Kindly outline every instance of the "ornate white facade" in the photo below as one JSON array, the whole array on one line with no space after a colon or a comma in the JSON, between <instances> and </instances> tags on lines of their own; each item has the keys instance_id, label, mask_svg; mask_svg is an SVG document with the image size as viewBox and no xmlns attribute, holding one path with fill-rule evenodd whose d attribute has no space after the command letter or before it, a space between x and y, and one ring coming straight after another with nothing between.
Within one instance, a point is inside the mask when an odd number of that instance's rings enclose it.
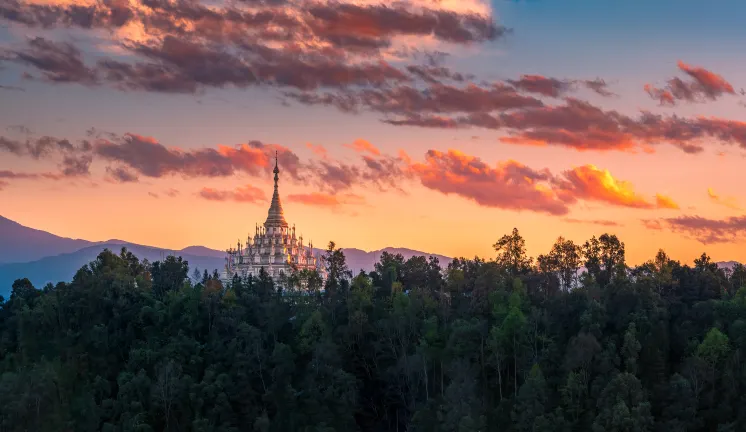
<instances>
[{"instance_id":1,"label":"ornate white facade","mask_svg":"<svg viewBox=\"0 0 746 432\"><path fill-rule=\"evenodd\" d=\"M256 226L254 236L249 235L244 246L239 240L236 248L227 249L226 265L222 276L225 281L230 281L236 274L244 278L250 274L257 277L261 268L277 282L282 275L289 276L294 268L301 270L306 269L311 270L315 269L320 271L320 259L314 255L312 242L306 247L303 243L303 236L296 237L295 225L291 229L284 217L278 190L279 172L276 159L276 164L274 170L274 191L267 219L262 226Z\"/></svg>"}]
</instances>

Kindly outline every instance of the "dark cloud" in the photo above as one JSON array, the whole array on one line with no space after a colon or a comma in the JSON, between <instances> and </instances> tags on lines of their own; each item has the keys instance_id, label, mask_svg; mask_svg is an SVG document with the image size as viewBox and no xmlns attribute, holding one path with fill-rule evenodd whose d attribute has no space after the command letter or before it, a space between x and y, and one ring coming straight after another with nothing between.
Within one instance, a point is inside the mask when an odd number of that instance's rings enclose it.
<instances>
[{"instance_id":1,"label":"dark cloud","mask_svg":"<svg viewBox=\"0 0 746 432\"><path fill-rule=\"evenodd\" d=\"M568 80L561 80L554 78L550 78L539 75L524 75L518 80L507 80L507 82L516 88L527 92L539 94L545 96L557 98L572 90L573 82Z\"/></svg>"},{"instance_id":2,"label":"dark cloud","mask_svg":"<svg viewBox=\"0 0 746 432\"><path fill-rule=\"evenodd\" d=\"M126 134L125 136L112 140L100 139L94 146L93 151L97 156L128 168L136 173L147 177L156 178L172 175L181 175L187 177L225 177L240 173L257 176L270 172L273 167L273 159L277 151L284 174L298 181L301 177L300 171L302 168L299 157L285 147L266 144L256 141L232 147L222 146L215 148L202 148L191 150L181 150L165 147L155 139L134 134Z\"/></svg>"},{"instance_id":3,"label":"dark cloud","mask_svg":"<svg viewBox=\"0 0 746 432\"><path fill-rule=\"evenodd\" d=\"M735 242L746 233L746 216L730 217L726 219L710 219L697 216L681 216L681 217L665 219L663 222L672 230L679 233L684 234L696 239L704 244Z\"/></svg>"},{"instance_id":4,"label":"dark cloud","mask_svg":"<svg viewBox=\"0 0 746 432\"><path fill-rule=\"evenodd\" d=\"M453 71L447 67L434 65L410 65L405 68L413 76L425 82L433 84L449 80L451 81L462 82L476 79L472 74L463 74Z\"/></svg>"},{"instance_id":5,"label":"dark cloud","mask_svg":"<svg viewBox=\"0 0 746 432\"><path fill-rule=\"evenodd\" d=\"M79 156L65 156L60 167L63 174L67 177L88 176L90 173L90 166L92 162L92 155L81 155Z\"/></svg>"},{"instance_id":6,"label":"dark cloud","mask_svg":"<svg viewBox=\"0 0 746 432\"><path fill-rule=\"evenodd\" d=\"M25 92L25 89L20 87L14 86L0 85L0 90L14 91L18 91Z\"/></svg>"},{"instance_id":7,"label":"dark cloud","mask_svg":"<svg viewBox=\"0 0 746 432\"><path fill-rule=\"evenodd\" d=\"M107 173L112 180L119 183L128 183L137 182L138 178L136 175L125 168L121 167L111 168L113 167L107 167L106 170Z\"/></svg>"},{"instance_id":8,"label":"dark cloud","mask_svg":"<svg viewBox=\"0 0 746 432\"><path fill-rule=\"evenodd\" d=\"M36 38L26 49L14 51L12 60L34 67L50 82L76 82L88 85L108 84L122 90L193 93L203 88L233 86L240 88L257 85L267 85L309 90L355 86L380 86L417 79L423 80L448 79L463 81L465 76L434 65L414 67L407 72L380 60L398 36L429 37L456 44L482 43L500 38L508 31L485 15L449 11L431 7L409 7L400 2L390 5L357 5L345 3L258 1L244 1L251 9L229 4L208 6L194 1L139 0L139 8L125 0L103 1L94 6L38 5L15 0L10 0L0 8L0 18L32 27L71 27L114 30L132 21L139 22L150 36L144 41L117 41L119 46L135 56L133 61L126 62L104 58L94 65L86 65L79 51L70 44Z\"/></svg>"},{"instance_id":9,"label":"dark cloud","mask_svg":"<svg viewBox=\"0 0 746 432\"><path fill-rule=\"evenodd\" d=\"M85 141L76 146L66 139L60 139L48 136L44 136L37 138L28 138L23 142L0 136L0 151L5 151L20 156L29 156L35 159L39 159L46 158L53 155L66 155L78 153L85 153L90 151L90 144ZM17 126L7 128L23 134L30 135L32 131L22 126Z\"/></svg>"},{"instance_id":10,"label":"dark cloud","mask_svg":"<svg viewBox=\"0 0 746 432\"><path fill-rule=\"evenodd\" d=\"M27 142L26 144L27 152L36 159L48 156L52 153L62 152L62 153L75 151L75 146L66 139L58 139L53 137L45 136L36 140Z\"/></svg>"},{"instance_id":11,"label":"dark cloud","mask_svg":"<svg viewBox=\"0 0 746 432\"><path fill-rule=\"evenodd\" d=\"M615 96L615 94L608 89L608 85L606 81L600 78L597 78L593 80L584 80L580 82L589 89L602 96L607 97Z\"/></svg>"},{"instance_id":12,"label":"dark cloud","mask_svg":"<svg viewBox=\"0 0 746 432\"><path fill-rule=\"evenodd\" d=\"M0 150L11 153L17 155L22 155L24 152L24 148L23 144L17 141L13 140L0 136Z\"/></svg>"},{"instance_id":13,"label":"dark cloud","mask_svg":"<svg viewBox=\"0 0 746 432\"><path fill-rule=\"evenodd\" d=\"M507 29L497 25L490 19L482 15L423 8L416 11L407 8L400 4L388 5L356 5L343 3L314 4L307 10L311 17L309 24L316 35L327 40L345 40L349 38L383 42L394 36L402 35L425 36L433 36L444 41L462 44L494 40L506 34Z\"/></svg>"},{"instance_id":14,"label":"dark cloud","mask_svg":"<svg viewBox=\"0 0 746 432\"><path fill-rule=\"evenodd\" d=\"M44 5L14 0L5 0L0 5L0 17L12 22L19 23L31 27L51 28L58 27L77 27L85 29L102 28L118 28L128 23L134 16L134 12L130 7L129 0L103 0L92 6L70 5Z\"/></svg>"},{"instance_id":15,"label":"dark cloud","mask_svg":"<svg viewBox=\"0 0 746 432\"><path fill-rule=\"evenodd\" d=\"M26 48L22 50L11 51L9 60L32 66L42 73L46 80L54 82L72 82L88 85L97 84L96 71L86 66L83 60L81 52L72 44L65 42L57 42L38 37L29 40Z\"/></svg>"},{"instance_id":16,"label":"dark cloud","mask_svg":"<svg viewBox=\"0 0 746 432\"><path fill-rule=\"evenodd\" d=\"M665 143L676 146L686 153L695 154L704 151L704 145L716 143L734 145L746 149L746 122L710 117L687 118L676 116L666 116L643 112L637 117L631 117L613 110L605 110L589 103L569 97L562 105L531 107L493 114L485 113L476 113L465 116L427 116L409 112L403 117L390 118L383 121L393 125L406 125L426 127L457 128L475 127L506 131L508 136L501 138L502 142L522 145L559 146L582 150L619 151L652 150L654 146Z\"/></svg>"}]
</instances>

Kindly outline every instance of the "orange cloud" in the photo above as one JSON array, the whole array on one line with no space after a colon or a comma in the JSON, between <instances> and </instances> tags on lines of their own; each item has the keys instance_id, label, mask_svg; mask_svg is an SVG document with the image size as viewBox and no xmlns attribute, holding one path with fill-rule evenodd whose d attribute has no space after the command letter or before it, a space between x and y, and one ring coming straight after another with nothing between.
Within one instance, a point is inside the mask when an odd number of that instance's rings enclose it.
<instances>
[{"instance_id":1,"label":"orange cloud","mask_svg":"<svg viewBox=\"0 0 746 432\"><path fill-rule=\"evenodd\" d=\"M424 187L449 195L454 194L473 201L482 206L516 210L526 210L547 213L555 215L566 215L569 211L566 200L561 199L552 189L550 183L552 176L547 170L537 171L515 161L507 161L493 167L488 165L476 157L452 149L445 153L434 150L427 151L425 163L411 163L409 169L420 181Z\"/></svg>"},{"instance_id":2,"label":"orange cloud","mask_svg":"<svg viewBox=\"0 0 746 432\"><path fill-rule=\"evenodd\" d=\"M256 203L268 201L264 192L264 191L251 185L247 185L245 186L239 187L232 191L220 190L205 187L197 194L201 197L207 200L214 201L231 201L245 203Z\"/></svg>"},{"instance_id":3,"label":"orange cloud","mask_svg":"<svg viewBox=\"0 0 746 432\"><path fill-rule=\"evenodd\" d=\"M597 168L593 165L586 165L564 172L559 186L576 198L604 202L618 206L647 209L658 208L678 209L678 205L670 198L660 195L656 195L656 203L652 202L635 192L633 185L629 182L617 179L607 170Z\"/></svg>"},{"instance_id":4,"label":"orange cloud","mask_svg":"<svg viewBox=\"0 0 746 432\"><path fill-rule=\"evenodd\" d=\"M287 196L287 201L311 206L326 207L338 207L344 205L355 205L364 204L365 200L362 196L354 194L347 194L337 195L315 192L307 194L292 194Z\"/></svg>"},{"instance_id":5,"label":"orange cloud","mask_svg":"<svg viewBox=\"0 0 746 432\"><path fill-rule=\"evenodd\" d=\"M656 205L658 208L671 209L680 209L680 206L669 197L660 194L656 194Z\"/></svg>"},{"instance_id":6,"label":"orange cloud","mask_svg":"<svg viewBox=\"0 0 746 432\"><path fill-rule=\"evenodd\" d=\"M677 66L683 71L696 80L708 93L713 94L726 93L735 94L733 86L720 75L714 73L703 68L690 66L681 61L678 61Z\"/></svg>"},{"instance_id":7,"label":"orange cloud","mask_svg":"<svg viewBox=\"0 0 746 432\"><path fill-rule=\"evenodd\" d=\"M322 145L321 144L317 145L315 145L311 143L307 143L306 146L308 148L316 155L323 159L325 159L328 157L328 153L326 148Z\"/></svg>"},{"instance_id":8,"label":"orange cloud","mask_svg":"<svg viewBox=\"0 0 746 432\"><path fill-rule=\"evenodd\" d=\"M658 100L661 105L675 106L678 101L685 101L694 103L710 100L715 100L724 94L735 95L735 91L732 85L721 76L703 68L699 67L691 66L679 60L678 65L679 69L688 75L693 80L688 82L676 77L672 78L668 80L665 88L656 88L650 84L646 84L644 89L653 99Z\"/></svg>"},{"instance_id":9,"label":"orange cloud","mask_svg":"<svg viewBox=\"0 0 746 432\"><path fill-rule=\"evenodd\" d=\"M371 155L378 156L381 154L380 150L375 146L369 142L365 140L361 139L357 139L351 144L344 144L344 148L345 147L352 149L360 153L370 153Z\"/></svg>"},{"instance_id":10,"label":"orange cloud","mask_svg":"<svg viewBox=\"0 0 746 432\"><path fill-rule=\"evenodd\" d=\"M735 210L739 210L741 209L735 197L722 197L715 193L715 192L712 188L708 188L707 192L710 199L714 202L718 204Z\"/></svg>"}]
</instances>

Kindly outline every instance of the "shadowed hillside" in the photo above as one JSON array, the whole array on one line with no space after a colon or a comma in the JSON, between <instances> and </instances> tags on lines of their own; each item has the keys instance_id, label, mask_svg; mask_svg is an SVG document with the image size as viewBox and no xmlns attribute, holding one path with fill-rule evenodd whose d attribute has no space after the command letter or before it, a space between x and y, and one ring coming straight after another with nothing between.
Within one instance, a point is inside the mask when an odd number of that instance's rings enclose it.
<instances>
[{"instance_id":1,"label":"shadowed hillside","mask_svg":"<svg viewBox=\"0 0 746 432\"><path fill-rule=\"evenodd\" d=\"M73 252L95 243L86 240L65 238L43 231L23 226L9 219L0 216L0 263L30 262L44 257Z\"/></svg>"}]
</instances>

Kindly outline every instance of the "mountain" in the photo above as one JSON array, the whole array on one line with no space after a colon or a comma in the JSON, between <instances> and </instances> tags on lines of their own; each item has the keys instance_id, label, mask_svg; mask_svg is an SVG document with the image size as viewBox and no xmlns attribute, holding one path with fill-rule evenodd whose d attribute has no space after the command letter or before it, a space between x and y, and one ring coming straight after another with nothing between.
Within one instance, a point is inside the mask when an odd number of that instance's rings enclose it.
<instances>
[{"instance_id":1,"label":"mountain","mask_svg":"<svg viewBox=\"0 0 746 432\"><path fill-rule=\"evenodd\" d=\"M123 242L115 241L88 246L74 252L51 256L27 263L16 263L0 265L0 295L8 298L13 282L17 279L26 277L39 289L47 283L70 282L76 271L96 258L105 248L117 253L125 247L140 259L147 259L152 262L158 260L162 260L169 255L180 256L189 263L190 273L196 268L201 272L207 269L211 274L214 269L221 270L224 265L224 253L218 257L215 251L203 248L211 252L213 256L205 256L187 253L183 251L175 251ZM197 252L202 249L190 249Z\"/></svg>"},{"instance_id":2,"label":"mountain","mask_svg":"<svg viewBox=\"0 0 746 432\"><path fill-rule=\"evenodd\" d=\"M105 249L118 253L123 246L141 259L147 259L152 262L169 255L182 256L190 265L190 274L196 267L201 272L207 269L211 274L214 269L221 270L224 265L225 252L211 249L201 246L191 246L178 251L131 243L121 240L111 240L104 242L93 242L85 240L64 238L47 232L30 228L0 216L0 296L8 297L13 283L16 279L27 278L39 289L47 283L69 282L77 270L92 261ZM426 253L409 249L397 248L390 248L369 252L358 249L350 248L344 250L349 268L356 274L360 270L371 271L384 251L394 254L402 254L406 260L413 256L430 255ZM435 254L443 267L450 263L451 258ZM323 250L315 249L316 254L322 254Z\"/></svg>"},{"instance_id":3,"label":"mountain","mask_svg":"<svg viewBox=\"0 0 746 432\"><path fill-rule=\"evenodd\" d=\"M45 257L74 252L95 243L86 240L65 238L43 231L26 227L11 220L0 216L0 263L13 263L34 261Z\"/></svg>"},{"instance_id":4,"label":"mountain","mask_svg":"<svg viewBox=\"0 0 746 432\"><path fill-rule=\"evenodd\" d=\"M446 267L453 259L442 255L428 253L404 248L397 248L389 247L383 249L369 252L353 248L342 248L345 255L347 264L353 274L357 274L359 270L372 271L374 266L379 260L383 252L387 252L391 254L401 254L405 260L415 256L424 256L428 257L432 255L438 259L441 267Z\"/></svg>"},{"instance_id":5,"label":"mountain","mask_svg":"<svg viewBox=\"0 0 746 432\"><path fill-rule=\"evenodd\" d=\"M70 282L76 271L96 258L105 248L117 253L125 247L140 259L147 259L152 262L158 260L162 260L169 255L180 256L189 263L190 275L196 267L202 273L206 268L210 274L216 269L221 270L224 265L225 252L214 250L200 246L194 246L176 251L118 241L112 241L85 247L77 251L43 258L35 261L23 263L0 264L0 295L8 299L12 284L16 279L27 278L39 289L47 283ZM371 271L383 252L386 251L393 254L400 253L407 259L413 256L424 255L430 255L415 250L394 248L388 248L380 250L368 252L357 249L343 249L350 269L356 274L360 270ZM448 257L436 255L443 267L452 260ZM323 250L315 249L316 254L322 254Z\"/></svg>"}]
</instances>

